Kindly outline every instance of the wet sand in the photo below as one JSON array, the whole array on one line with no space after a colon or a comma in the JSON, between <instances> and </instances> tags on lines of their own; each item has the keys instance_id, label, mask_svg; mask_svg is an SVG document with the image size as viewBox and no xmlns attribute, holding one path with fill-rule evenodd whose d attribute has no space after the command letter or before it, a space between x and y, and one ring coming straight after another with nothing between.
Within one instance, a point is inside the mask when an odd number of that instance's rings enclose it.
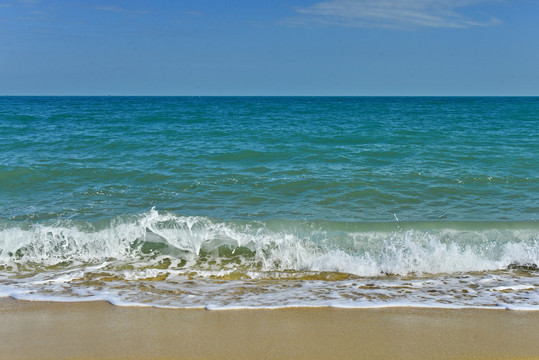
<instances>
[{"instance_id":1,"label":"wet sand","mask_svg":"<svg viewBox=\"0 0 539 360\"><path fill-rule=\"evenodd\" d=\"M539 312L496 310L454 310L414 308L366 309L300 308L269 310L229 310L223 311L163 309L113 306L104 302L69 303L27 302L4 298L0 300L0 359L7 359L539 359Z\"/></svg>"}]
</instances>

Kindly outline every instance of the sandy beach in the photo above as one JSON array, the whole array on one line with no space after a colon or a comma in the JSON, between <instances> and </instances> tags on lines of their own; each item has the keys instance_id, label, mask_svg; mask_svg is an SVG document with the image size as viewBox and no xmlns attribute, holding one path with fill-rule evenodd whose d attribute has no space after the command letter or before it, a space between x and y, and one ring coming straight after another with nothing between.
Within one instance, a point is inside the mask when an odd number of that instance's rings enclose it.
<instances>
[{"instance_id":1,"label":"sandy beach","mask_svg":"<svg viewBox=\"0 0 539 360\"><path fill-rule=\"evenodd\" d=\"M224 311L164 309L114 306L104 302L69 303L27 302L5 298L0 300L0 358L7 359L331 359L539 359L539 312L496 310L457 310L406 308L369 309L297 308L270 310L228 310Z\"/></svg>"}]
</instances>

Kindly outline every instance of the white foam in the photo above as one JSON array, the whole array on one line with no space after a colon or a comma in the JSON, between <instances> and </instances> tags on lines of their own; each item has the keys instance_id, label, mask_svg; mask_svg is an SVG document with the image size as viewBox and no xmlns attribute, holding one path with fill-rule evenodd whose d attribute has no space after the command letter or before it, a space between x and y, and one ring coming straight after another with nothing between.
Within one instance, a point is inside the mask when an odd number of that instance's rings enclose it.
<instances>
[{"instance_id":1,"label":"white foam","mask_svg":"<svg viewBox=\"0 0 539 360\"><path fill-rule=\"evenodd\" d=\"M500 241L499 231L491 230L469 232L450 229L424 230L350 232L319 230L309 227L299 228L295 226L273 230L260 223L235 224L215 221L201 217L183 217L168 213L162 214L153 209L148 213L133 220L115 221L107 228L96 230L89 229L82 230L75 226L36 225L26 230L13 227L0 231L0 264L39 264L45 266L52 266L66 261L74 265L80 264L95 265L112 259L146 267L150 267L167 257L172 261L184 262L211 270L210 260L205 264L200 262L200 257L211 258L211 263L220 266L225 262L219 255L220 247L229 246L233 257L237 249L244 248L252 253L237 256L238 265L259 269L263 271L281 271L285 270L342 272L362 276L374 276L382 274L431 274L496 270L506 268L512 264L539 264L539 245L537 232L533 230L506 231L504 241Z\"/></svg>"},{"instance_id":2,"label":"white foam","mask_svg":"<svg viewBox=\"0 0 539 360\"><path fill-rule=\"evenodd\" d=\"M491 290L498 291L511 291L530 290L534 290L535 288L535 286L530 284L518 284L520 285L507 286L503 286L495 287Z\"/></svg>"},{"instance_id":3,"label":"white foam","mask_svg":"<svg viewBox=\"0 0 539 360\"><path fill-rule=\"evenodd\" d=\"M350 233L337 225L323 226L290 222L275 225L258 222L237 223L217 221L202 217L184 217L169 213L160 214L153 209L146 214L112 221L109 226L96 229L91 225L57 224L37 224L23 229L13 226L0 230L0 295L34 300L75 301L103 300L118 305L207 308L211 309L295 307L301 306L378 307L392 306L461 307L500 307L515 309L536 309L539 305L537 273L533 271L533 264L539 264L539 237L534 227L514 230L510 227L502 229L457 230L440 228L396 230L381 226L380 230L359 231L356 225ZM335 280L325 281L322 274L331 274ZM506 270L513 265L516 270Z\"/></svg>"}]
</instances>

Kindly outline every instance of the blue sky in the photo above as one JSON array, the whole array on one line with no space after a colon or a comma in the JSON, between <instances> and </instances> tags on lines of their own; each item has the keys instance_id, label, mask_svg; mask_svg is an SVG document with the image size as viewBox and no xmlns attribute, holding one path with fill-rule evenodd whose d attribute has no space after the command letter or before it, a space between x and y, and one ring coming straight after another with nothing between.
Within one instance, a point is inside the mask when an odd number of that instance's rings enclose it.
<instances>
[{"instance_id":1,"label":"blue sky","mask_svg":"<svg viewBox=\"0 0 539 360\"><path fill-rule=\"evenodd\" d=\"M539 95L539 0L195 0L118 0L100 1L66 0L0 0L0 94L17 95Z\"/></svg>"}]
</instances>

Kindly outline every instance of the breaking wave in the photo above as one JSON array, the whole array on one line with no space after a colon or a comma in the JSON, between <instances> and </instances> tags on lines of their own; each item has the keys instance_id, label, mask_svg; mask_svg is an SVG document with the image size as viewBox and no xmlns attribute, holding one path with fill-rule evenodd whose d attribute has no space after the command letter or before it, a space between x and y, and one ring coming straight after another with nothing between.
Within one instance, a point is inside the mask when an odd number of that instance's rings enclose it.
<instances>
[{"instance_id":1,"label":"breaking wave","mask_svg":"<svg viewBox=\"0 0 539 360\"><path fill-rule=\"evenodd\" d=\"M307 272L337 272L363 277L386 275L431 274L486 271L514 268L536 270L539 263L539 225L534 222L492 222L344 223L320 221L286 221L282 220L241 222L215 220L206 217L182 216L167 212L159 213L154 209L144 214L120 217L99 223L14 224L10 223L0 224L0 265L4 270L31 271L61 266L77 266L112 262L122 267L147 268L155 267L221 273L241 272L247 276L270 272L298 273Z\"/></svg>"}]
</instances>

